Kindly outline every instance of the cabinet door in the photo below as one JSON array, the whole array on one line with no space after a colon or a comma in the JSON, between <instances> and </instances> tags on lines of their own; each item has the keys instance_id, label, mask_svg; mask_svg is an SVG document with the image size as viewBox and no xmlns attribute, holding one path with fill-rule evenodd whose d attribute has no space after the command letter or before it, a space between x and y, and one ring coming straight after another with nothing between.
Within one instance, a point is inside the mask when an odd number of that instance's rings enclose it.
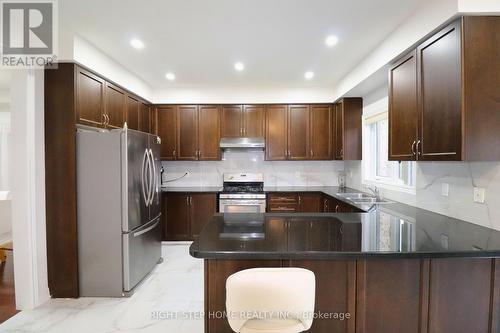
<instances>
[{"instance_id":1,"label":"cabinet door","mask_svg":"<svg viewBox=\"0 0 500 333\"><path fill-rule=\"evenodd\" d=\"M264 137L264 116L265 110L264 106L252 105L244 105L243 108L243 136L248 137Z\"/></svg>"},{"instance_id":2,"label":"cabinet door","mask_svg":"<svg viewBox=\"0 0 500 333\"><path fill-rule=\"evenodd\" d=\"M139 103L138 99L131 95L127 95L127 116L126 114L127 124L128 128L136 130L139 130Z\"/></svg>"},{"instance_id":3,"label":"cabinet door","mask_svg":"<svg viewBox=\"0 0 500 333\"><path fill-rule=\"evenodd\" d=\"M266 145L265 149L266 153L266 160L287 160L287 105L274 105L266 107Z\"/></svg>"},{"instance_id":4,"label":"cabinet door","mask_svg":"<svg viewBox=\"0 0 500 333\"><path fill-rule=\"evenodd\" d=\"M362 98L350 97L352 98L343 98L336 106L336 116L335 123L336 127L335 132L336 137L335 140L336 144L335 155L335 159L340 160L362 160Z\"/></svg>"},{"instance_id":5,"label":"cabinet door","mask_svg":"<svg viewBox=\"0 0 500 333\"><path fill-rule=\"evenodd\" d=\"M216 193L197 193L195 194L191 194L190 199L190 227L191 237L194 238L198 237L200 233L203 228L211 219L216 212L217 204Z\"/></svg>"},{"instance_id":6,"label":"cabinet door","mask_svg":"<svg viewBox=\"0 0 500 333\"><path fill-rule=\"evenodd\" d=\"M140 102L139 107L139 130L144 132L149 133L151 132L150 113L150 106L144 102Z\"/></svg>"},{"instance_id":7,"label":"cabinet door","mask_svg":"<svg viewBox=\"0 0 500 333\"><path fill-rule=\"evenodd\" d=\"M341 103L337 103L334 105L335 111L335 159L338 160L343 160L344 149L343 148L343 135L344 131L343 112L343 108Z\"/></svg>"},{"instance_id":8,"label":"cabinet door","mask_svg":"<svg viewBox=\"0 0 500 333\"><path fill-rule=\"evenodd\" d=\"M322 199L320 194L314 193L301 193L298 198L299 202L299 212L323 212Z\"/></svg>"},{"instance_id":9,"label":"cabinet door","mask_svg":"<svg viewBox=\"0 0 500 333\"><path fill-rule=\"evenodd\" d=\"M460 21L457 21L432 37L417 48L418 88L418 95L420 118L420 142L418 146L419 160L461 160L462 135L461 110L461 72Z\"/></svg>"},{"instance_id":10,"label":"cabinet door","mask_svg":"<svg viewBox=\"0 0 500 333\"><path fill-rule=\"evenodd\" d=\"M413 52L394 64L389 71L389 160L416 160L416 148L418 127L416 72L416 54Z\"/></svg>"},{"instance_id":11,"label":"cabinet door","mask_svg":"<svg viewBox=\"0 0 500 333\"><path fill-rule=\"evenodd\" d=\"M101 127L104 123L103 119L104 107L104 95L105 81L92 73L81 68L77 67L76 71L76 103L77 123L85 125Z\"/></svg>"},{"instance_id":12,"label":"cabinet door","mask_svg":"<svg viewBox=\"0 0 500 333\"><path fill-rule=\"evenodd\" d=\"M163 195L163 203L166 226L164 228L165 233L164 238L167 240L190 240L190 225L189 216L190 212L189 205L189 196L184 193L168 193Z\"/></svg>"},{"instance_id":13,"label":"cabinet door","mask_svg":"<svg viewBox=\"0 0 500 333\"><path fill-rule=\"evenodd\" d=\"M176 119L177 117L177 160L198 160L198 109L196 105L184 105L179 107L178 105Z\"/></svg>"},{"instance_id":14,"label":"cabinet door","mask_svg":"<svg viewBox=\"0 0 500 333\"><path fill-rule=\"evenodd\" d=\"M108 117L108 122L107 127L112 128L122 128L125 120L126 106L126 96L123 90L109 83L106 83L105 104L105 112Z\"/></svg>"},{"instance_id":15,"label":"cabinet door","mask_svg":"<svg viewBox=\"0 0 500 333\"><path fill-rule=\"evenodd\" d=\"M219 144L220 138L220 108L217 106L199 106L199 122L198 129L199 127L198 148L199 149L198 156L199 160L220 160L221 156Z\"/></svg>"},{"instance_id":16,"label":"cabinet door","mask_svg":"<svg viewBox=\"0 0 500 333\"><path fill-rule=\"evenodd\" d=\"M176 111L175 106L164 106L156 108L157 120L157 134L161 139L161 151L160 155L162 160L176 160Z\"/></svg>"},{"instance_id":17,"label":"cabinet door","mask_svg":"<svg viewBox=\"0 0 500 333\"><path fill-rule=\"evenodd\" d=\"M222 120L221 137L238 137L243 136L242 115L242 105L227 105L222 107Z\"/></svg>"},{"instance_id":18,"label":"cabinet door","mask_svg":"<svg viewBox=\"0 0 500 333\"><path fill-rule=\"evenodd\" d=\"M327 105L312 105L310 111L311 126L310 157L314 160L328 160L332 159L332 122L331 107Z\"/></svg>"},{"instance_id":19,"label":"cabinet door","mask_svg":"<svg viewBox=\"0 0 500 333\"><path fill-rule=\"evenodd\" d=\"M309 132L310 128L309 115L309 105L290 105L288 112L288 159L293 160L306 160L310 158L309 143Z\"/></svg>"}]
</instances>

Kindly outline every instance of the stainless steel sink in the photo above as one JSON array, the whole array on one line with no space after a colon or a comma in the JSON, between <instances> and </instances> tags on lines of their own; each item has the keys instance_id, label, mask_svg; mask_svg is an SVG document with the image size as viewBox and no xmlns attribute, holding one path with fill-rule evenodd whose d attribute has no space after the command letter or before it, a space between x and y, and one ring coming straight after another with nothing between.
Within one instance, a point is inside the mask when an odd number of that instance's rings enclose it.
<instances>
[{"instance_id":1,"label":"stainless steel sink","mask_svg":"<svg viewBox=\"0 0 500 333\"><path fill-rule=\"evenodd\" d=\"M349 199L373 198L373 196L365 193L337 193L338 196Z\"/></svg>"},{"instance_id":2,"label":"stainless steel sink","mask_svg":"<svg viewBox=\"0 0 500 333\"><path fill-rule=\"evenodd\" d=\"M378 199L374 196L366 193L354 192L356 193L337 193L338 196L350 201L356 204L383 204L392 203L394 202L388 200L382 199Z\"/></svg>"},{"instance_id":3,"label":"stainless steel sink","mask_svg":"<svg viewBox=\"0 0 500 333\"><path fill-rule=\"evenodd\" d=\"M351 199L351 201L357 204L384 204L393 203L393 202L388 200L382 199L378 199L374 197L370 198L365 198L355 199Z\"/></svg>"}]
</instances>

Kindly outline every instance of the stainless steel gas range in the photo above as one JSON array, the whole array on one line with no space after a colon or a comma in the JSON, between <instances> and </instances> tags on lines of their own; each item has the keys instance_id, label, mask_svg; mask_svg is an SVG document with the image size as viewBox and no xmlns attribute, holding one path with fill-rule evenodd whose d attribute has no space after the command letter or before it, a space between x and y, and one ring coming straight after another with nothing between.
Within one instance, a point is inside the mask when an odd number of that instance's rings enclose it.
<instances>
[{"instance_id":1,"label":"stainless steel gas range","mask_svg":"<svg viewBox=\"0 0 500 333\"><path fill-rule=\"evenodd\" d=\"M264 213L266 210L266 196L264 189L263 174L259 173L232 173L223 175L223 190L219 195L219 213Z\"/></svg>"}]
</instances>

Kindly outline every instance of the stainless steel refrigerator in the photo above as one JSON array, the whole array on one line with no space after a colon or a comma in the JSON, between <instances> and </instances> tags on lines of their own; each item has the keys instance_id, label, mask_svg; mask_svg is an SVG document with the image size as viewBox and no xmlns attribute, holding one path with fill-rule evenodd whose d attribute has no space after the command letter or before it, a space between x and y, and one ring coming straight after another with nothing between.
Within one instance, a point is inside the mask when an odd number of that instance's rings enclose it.
<instances>
[{"instance_id":1,"label":"stainless steel refrigerator","mask_svg":"<svg viewBox=\"0 0 500 333\"><path fill-rule=\"evenodd\" d=\"M161 259L160 190L160 140L157 136L124 128L104 132L79 130L77 134L77 195L79 279L80 296L122 297L131 294L136 286L142 281Z\"/></svg>"}]
</instances>

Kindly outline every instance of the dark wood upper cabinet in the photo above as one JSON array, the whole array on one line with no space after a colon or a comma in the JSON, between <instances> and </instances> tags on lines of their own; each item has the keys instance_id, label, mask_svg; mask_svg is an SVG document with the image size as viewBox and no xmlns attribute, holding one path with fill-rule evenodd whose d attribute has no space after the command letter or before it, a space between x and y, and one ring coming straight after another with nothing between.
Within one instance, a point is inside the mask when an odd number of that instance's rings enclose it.
<instances>
[{"instance_id":1,"label":"dark wood upper cabinet","mask_svg":"<svg viewBox=\"0 0 500 333\"><path fill-rule=\"evenodd\" d=\"M125 121L126 107L126 96L124 91L116 86L110 83L106 83L105 98L105 113L107 117L106 127L111 128L122 128Z\"/></svg>"},{"instance_id":2,"label":"dark wood upper cabinet","mask_svg":"<svg viewBox=\"0 0 500 333\"><path fill-rule=\"evenodd\" d=\"M266 148L265 150L266 160L287 160L287 151L288 147L287 140L287 105L270 105L266 107L265 126L265 132Z\"/></svg>"},{"instance_id":3,"label":"dark wood upper cabinet","mask_svg":"<svg viewBox=\"0 0 500 333\"><path fill-rule=\"evenodd\" d=\"M343 160L343 119L342 108L340 103L335 103L333 107L334 113L334 135L335 133L334 140L334 159L339 160Z\"/></svg>"},{"instance_id":4,"label":"dark wood upper cabinet","mask_svg":"<svg viewBox=\"0 0 500 333\"><path fill-rule=\"evenodd\" d=\"M190 195L190 232L191 238L195 238L199 236L200 233L203 228L211 219L216 212L217 204L217 195L214 193L194 193Z\"/></svg>"},{"instance_id":5,"label":"dark wood upper cabinet","mask_svg":"<svg viewBox=\"0 0 500 333\"><path fill-rule=\"evenodd\" d=\"M461 160L478 161L500 161L500 113L500 69L498 39L500 28L500 17L465 16L450 24L420 44L413 53L403 58L390 68L389 77L390 90L389 117L390 125L389 130L390 142L389 159L394 160L453 161ZM414 128L418 129L413 139Z\"/></svg>"},{"instance_id":6,"label":"dark wood upper cabinet","mask_svg":"<svg viewBox=\"0 0 500 333\"><path fill-rule=\"evenodd\" d=\"M126 106L126 116L127 124L128 128L136 130L139 130L139 103L138 99L134 96L130 95L127 95Z\"/></svg>"},{"instance_id":7,"label":"dark wood upper cabinet","mask_svg":"<svg viewBox=\"0 0 500 333\"><path fill-rule=\"evenodd\" d=\"M222 108L222 113L221 136L224 137L239 137L243 136L242 117L242 105L223 105Z\"/></svg>"},{"instance_id":8,"label":"dark wood upper cabinet","mask_svg":"<svg viewBox=\"0 0 500 333\"><path fill-rule=\"evenodd\" d=\"M101 127L104 126L104 102L105 80L94 74L80 67L76 67L76 115L78 124Z\"/></svg>"},{"instance_id":9,"label":"dark wood upper cabinet","mask_svg":"<svg viewBox=\"0 0 500 333\"><path fill-rule=\"evenodd\" d=\"M248 137L264 137L264 121L265 107L262 105L244 105L243 107L242 118L243 136Z\"/></svg>"},{"instance_id":10,"label":"dark wood upper cabinet","mask_svg":"<svg viewBox=\"0 0 500 333\"><path fill-rule=\"evenodd\" d=\"M332 141L332 114L330 105L311 105L310 110L310 131L311 135L310 144L310 158L313 160L331 160L333 156Z\"/></svg>"},{"instance_id":11,"label":"dark wood upper cabinet","mask_svg":"<svg viewBox=\"0 0 500 333\"><path fill-rule=\"evenodd\" d=\"M195 105L182 105L177 107L177 160L198 160L198 107Z\"/></svg>"},{"instance_id":12,"label":"dark wood upper cabinet","mask_svg":"<svg viewBox=\"0 0 500 333\"><path fill-rule=\"evenodd\" d=\"M152 132L151 129L151 107L145 102L141 101L139 104L139 130L143 132L149 133Z\"/></svg>"},{"instance_id":13,"label":"dark wood upper cabinet","mask_svg":"<svg viewBox=\"0 0 500 333\"><path fill-rule=\"evenodd\" d=\"M418 140L418 118L416 88L417 87L416 76L416 53L412 52L405 56L392 65L389 71L389 156L389 160L416 160L416 147Z\"/></svg>"},{"instance_id":14,"label":"dark wood upper cabinet","mask_svg":"<svg viewBox=\"0 0 500 333\"><path fill-rule=\"evenodd\" d=\"M461 98L460 37L460 20L456 22L435 35L422 44L417 48L419 105L420 117L420 142L418 146L419 160L461 160Z\"/></svg>"},{"instance_id":15,"label":"dark wood upper cabinet","mask_svg":"<svg viewBox=\"0 0 500 333\"><path fill-rule=\"evenodd\" d=\"M221 154L219 146L220 136L220 106L207 105L205 106L201 105L198 109L199 114L198 119L199 119L198 132L198 160L220 160Z\"/></svg>"},{"instance_id":16,"label":"dark wood upper cabinet","mask_svg":"<svg viewBox=\"0 0 500 333\"><path fill-rule=\"evenodd\" d=\"M162 160L176 160L176 106L162 106L156 108L157 126L157 134L161 139L161 151L160 155Z\"/></svg>"},{"instance_id":17,"label":"dark wood upper cabinet","mask_svg":"<svg viewBox=\"0 0 500 333\"><path fill-rule=\"evenodd\" d=\"M222 108L221 133L221 137L264 137L264 119L265 107L262 105L224 105Z\"/></svg>"},{"instance_id":18,"label":"dark wood upper cabinet","mask_svg":"<svg viewBox=\"0 0 500 333\"><path fill-rule=\"evenodd\" d=\"M362 98L352 97L341 99L335 106L335 160L362 160Z\"/></svg>"},{"instance_id":19,"label":"dark wood upper cabinet","mask_svg":"<svg viewBox=\"0 0 500 333\"><path fill-rule=\"evenodd\" d=\"M309 105L288 105L288 160L307 160L310 156L309 141L310 137L309 112Z\"/></svg>"}]
</instances>

